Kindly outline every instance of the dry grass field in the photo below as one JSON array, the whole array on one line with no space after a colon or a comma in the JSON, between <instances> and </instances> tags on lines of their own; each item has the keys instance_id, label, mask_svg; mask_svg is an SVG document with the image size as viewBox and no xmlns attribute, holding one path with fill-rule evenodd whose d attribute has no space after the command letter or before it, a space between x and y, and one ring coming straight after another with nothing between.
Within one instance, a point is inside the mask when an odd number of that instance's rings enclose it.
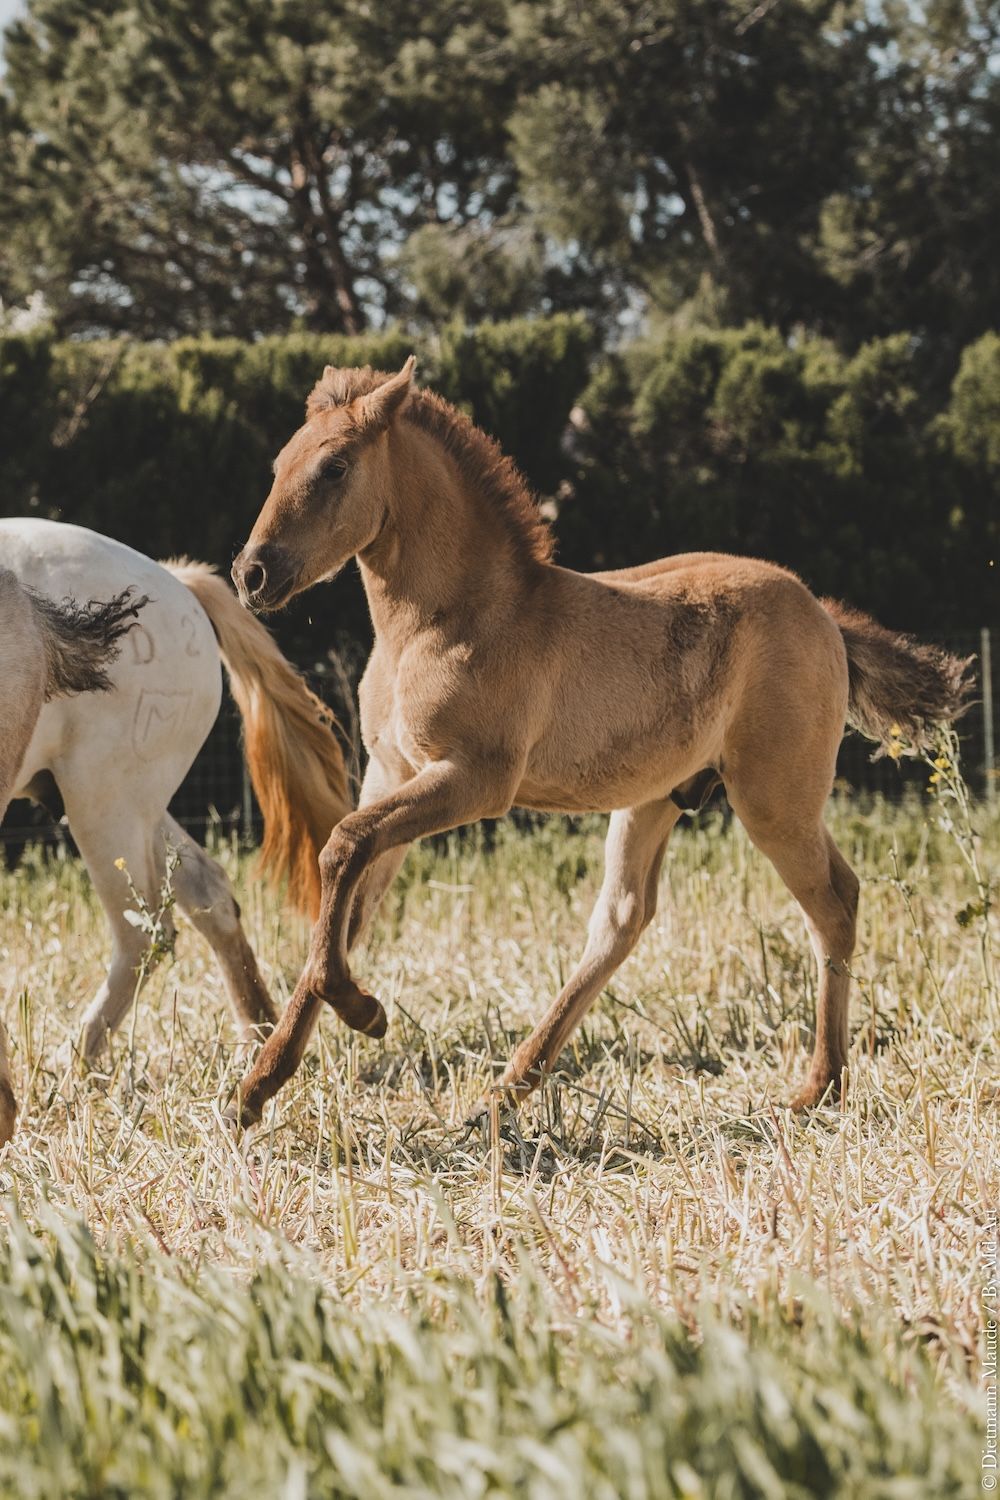
<instances>
[{"instance_id":1,"label":"dry grass field","mask_svg":"<svg viewBox=\"0 0 1000 1500\"><path fill-rule=\"evenodd\" d=\"M32 855L0 881L0 993L22 1110L15 1139L0 1155L0 1185L12 1226L0 1258L0 1491L21 1497L119 1495L938 1496L980 1493L982 1287L1000 1189L997 927L969 868L960 807L931 793L898 806L834 801L833 831L863 880L850 1093L844 1102L797 1119L785 1104L806 1063L815 979L798 909L737 826L711 810L674 834L655 924L594 1009L557 1075L512 1124L471 1135L462 1122L577 957L600 872L601 824L504 826L415 850L357 967L390 1013L385 1043L360 1040L328 1015L302 1069L251 1136L233 1137L219 1116L241 1070L220 981L205 945L184 925L98 1075L56 1062L103 970L108 946L101 912L77 863ZM251 860L223 849L265 975L283 1002L304 955L306 932L254 878ZM1000 817L975 808L980 877L996 876Z\"/></svg>"}]
</instances>

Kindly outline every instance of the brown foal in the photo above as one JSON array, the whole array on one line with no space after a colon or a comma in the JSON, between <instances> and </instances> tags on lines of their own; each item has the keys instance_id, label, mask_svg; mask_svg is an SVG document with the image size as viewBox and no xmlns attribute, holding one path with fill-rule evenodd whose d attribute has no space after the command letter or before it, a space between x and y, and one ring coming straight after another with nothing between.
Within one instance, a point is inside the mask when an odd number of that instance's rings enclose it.
<instances>
[{"instance_id":1,"label":"brown foal","mask_svg":"<svg viewBox=\"0 0 1000 1500\"><path fill-rule=\"evenodd\" d=\"M679 556L623 571L584 576L553 564L550 535L519 474L491 440L436 395L412 388L412 358L397 375L328 367L309 398L305 422L277 457L272 491L232 572L242 599L255 609L273 610L358 557L376 639L360 690L361 728L369 757L359 807L336 826L321 856L322 902L306 967L284 1014L241 1087L237 1116L247 1124L297 1067L323 1001L358 1031L381 1037L387 1024L381 1004L354 982L347 958L415 839L519 807L563 812L610 811L605 873L581 962L532 1034L518 1047L499 1082L514 1100L537 1085L655 912L661 860L676 820L720 781L754 843L769 857L803 910L819 967L816 1041L808 1078L793 1105L807 1108L838 1087L848 1061L848 965L854 947L858 881L824 826L823 813L846 720L884 744L894 729L917 744L960 710L965 692L964 663L815 597L793 574L765 562L713 553Z\"/></svg>"}]
</instances>

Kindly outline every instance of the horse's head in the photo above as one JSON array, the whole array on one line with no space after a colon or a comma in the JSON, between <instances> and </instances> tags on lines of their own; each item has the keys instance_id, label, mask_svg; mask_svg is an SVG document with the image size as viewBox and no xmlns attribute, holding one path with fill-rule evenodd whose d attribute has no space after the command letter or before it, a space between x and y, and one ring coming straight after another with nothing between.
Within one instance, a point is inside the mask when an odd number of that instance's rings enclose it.
<instances>
[{"instance_id":1,"label":"horse's head","mask_svg":"<svg viewBox=\"0 0 1000 1500\"><path fill-rule=\"evenodd\" d=\"M285 605L296 593L334 575L350 559L375 541L385 521L390 495L390 462L386 438L393 419L408 397L415 360L412 355L395 376L368 369L336 369L329 365L308 399L305 420L274 461L274 482L247 542L233 563L232 576L243 602L256 609L273 610Z\"/></svg>"}]
</instances>

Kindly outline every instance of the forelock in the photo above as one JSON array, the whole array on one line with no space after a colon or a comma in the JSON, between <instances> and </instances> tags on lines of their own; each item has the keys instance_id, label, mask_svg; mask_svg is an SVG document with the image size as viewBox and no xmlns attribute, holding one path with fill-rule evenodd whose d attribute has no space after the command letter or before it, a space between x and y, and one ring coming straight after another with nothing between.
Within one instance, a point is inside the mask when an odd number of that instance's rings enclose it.
<instances>
[{"instance_id":1,"label":"forelock","mask_svg":"<svg viewBox=\"0 0 1000 1500\"><path fill-rule=\"evenodd\" d=\"M320 411L348 405L359 397L369 393L391 377L387 372L377 371L367 365L363 367L339 368L328 366L308 397L306 410L308 418Z\"/></svg>"}]
</instances>

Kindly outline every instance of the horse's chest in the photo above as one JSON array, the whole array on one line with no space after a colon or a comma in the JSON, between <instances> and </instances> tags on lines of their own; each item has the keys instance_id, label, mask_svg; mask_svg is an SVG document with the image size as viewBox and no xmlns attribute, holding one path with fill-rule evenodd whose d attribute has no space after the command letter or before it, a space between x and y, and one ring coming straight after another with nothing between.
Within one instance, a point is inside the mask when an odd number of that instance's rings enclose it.
<instances>
[{"instance_id":1,"label":"horse's chest","mask_svg":"<svg viewBox=\"0 0 1000 1500\"><path fill-rule=\"evenodd\" d=\"M374 658L363 681L360 695L363 737L369 750L383 756L396 755L415 771L454 754L457 748L466 748L477 739L476 709L477 695L469 692L469 677L462 654L452 650L430 658L426 653L408 655L392 666Z\"/></svg>"}]
</instances>

